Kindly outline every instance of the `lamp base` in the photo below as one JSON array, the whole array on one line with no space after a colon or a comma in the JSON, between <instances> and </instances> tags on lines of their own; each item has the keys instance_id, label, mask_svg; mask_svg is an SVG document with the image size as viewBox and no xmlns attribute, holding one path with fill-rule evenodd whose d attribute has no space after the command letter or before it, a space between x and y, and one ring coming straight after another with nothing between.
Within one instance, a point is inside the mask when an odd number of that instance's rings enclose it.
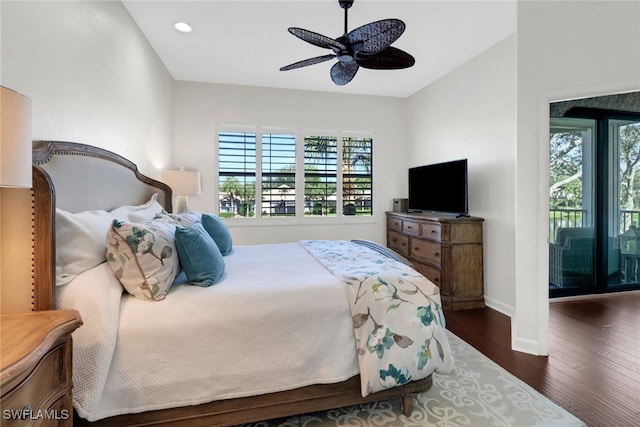
<instances>
[{"instance_id":1,"label":"lamp base","mask_svg":"<svg viewBox=\"0 0 640 427\"><path fill-rule=\"evenodd\" d=\"M188 201L188 196L186 195L177 195L176 198L176 205L174 209L174 213L183 213L188 211L189 210Z\"/></svg>"}]
</instances>

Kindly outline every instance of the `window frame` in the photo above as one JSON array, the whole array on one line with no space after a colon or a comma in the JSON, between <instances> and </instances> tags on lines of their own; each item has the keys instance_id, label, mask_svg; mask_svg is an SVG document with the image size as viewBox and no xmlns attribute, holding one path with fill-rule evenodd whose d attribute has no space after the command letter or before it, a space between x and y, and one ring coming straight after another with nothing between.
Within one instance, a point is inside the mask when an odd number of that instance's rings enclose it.
<instances>
[{"instance_id":1,"label":"window frame","mask_svg":"<svg viewBox=\"0 0 640 427\"><path fill-rule=\"evenodd\" d=\"M229 225L245 226L312 225L335 224L358 224L377 223L377 211L376 180L373 172L375 168L374 147L375 136L373 132L365 132L274 127L231 124L225 124L217 123L215 127L215 134L214 151L215 155L214 176L214 191L215 205L214 212L220 215L220 149L219 134L226 132L239 132L255 134L256 142L255 214L251 217L223 217ZM371 192L372 202L370 215L345 215L342 208L336 210L335 216L313 216L305 215L305 175L304 170L305 154L304 150L305 136L326 136L337 138L336 191L336 206L343 207L343 138L356 138L371 139ZM262 134L294 135L296 143L295 200L295 215L287 216L262 216L261 212L262 176Z\"/></svg>"}]
</instances>

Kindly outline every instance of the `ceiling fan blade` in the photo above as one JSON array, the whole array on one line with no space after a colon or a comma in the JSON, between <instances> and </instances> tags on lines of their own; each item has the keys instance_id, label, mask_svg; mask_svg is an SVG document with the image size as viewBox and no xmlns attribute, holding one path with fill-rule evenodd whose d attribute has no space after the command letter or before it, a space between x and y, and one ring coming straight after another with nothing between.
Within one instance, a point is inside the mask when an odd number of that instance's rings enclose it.
<instances>
[{"instance_id":1,"label":"ceiling fan blade","mask_svg":"<svg viewBox=\"0 0 640 427\"><path fill-rule=\"evenodd\" d=\"M280 71L286 71L312 65L326 61L332 59L337 56L333 54L328 54L326 55L320 56L303 60L280 68Z\"/></svg>"},{"instance_id":2,"label":"ceiling fan blade","mask_svg":"<svg viewBox=\"0 0 640 427\"><path fill-rule=\"evenodd\" d=\"M398 19L385 19L364 25L353 30L347 34L346 38L355 53L360 52L370 54L377 53L387 48L402 35L406 27L404 22Z\"/></svg>"},{"instance_id":3,"label":"ceiling fan blade","mask_svg":"<svg viewBox=\"0 0 640 427\"><path fill-rule=\"evenodd\" d=\"M354 77L359 69L359 65L354 61L350 62L338 62L332 66L330 73L332 81L337 85L344 85L350 82Z\"/></svg>"},{"instance_id":4,"label":"ceiling fan blade","mask_svg":"<svg viewBox=\"0 0 640 427\"><path fill-rule=\"evenodd\" d=\"M415 64L415 60L413 56L402 50L392 47L388 47L382 51L372 55L359 53L355 55L356 62L362 67L370 69L377 69L388 70L409 68Z\"/></svg>"},{"instance_id":5,"label":"ceiling fan blade","mask_svg":"<svg viewBox=\"0 0 640 427\"><path fill-rule=\"evenodd\" d=\"M287 29L290 33L304 41L319 47L332 49L340 51L341 50L345 50L346 46L329 37L307 30L300 28L294 27Z\"/></svg>"}]
</instances>

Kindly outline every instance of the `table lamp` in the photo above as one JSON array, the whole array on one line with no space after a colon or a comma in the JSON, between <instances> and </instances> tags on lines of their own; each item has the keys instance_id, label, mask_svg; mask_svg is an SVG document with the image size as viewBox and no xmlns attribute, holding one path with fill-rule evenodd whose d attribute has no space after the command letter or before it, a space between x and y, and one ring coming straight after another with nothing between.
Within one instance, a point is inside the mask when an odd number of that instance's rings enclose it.
<instances>
[{"instance_id":1,"label":"table lamp","mask_svg":"<svg viewBox=\"0 0 640 427\"><path fill-rule=\"evenodd\" d=\"M0 276L1 312L29 311L32 307L31 292L34 278L32 259L33 254L32 197L30 189L32 185L32 136L31 102L27 97L0 85L0 258Z\"/></svg>"},{"instance_id":2,"label":"table lamp","mask_svg":"<svg viewBox=\"0 0 640 427\"><path fill-rule=\"evenodd\" d=\"M1 113L0 136L0 186L5 187L32 188L32 175L31 108L31 101L26 97L1 85L1 98L0 107Z\"/></svg>"},{"instance_id":3,"label":"table lamp","mask_svg":"<svg viewBox=\"0 0 640 427\"><path fill-rule=\"evenodd\" d=\"M189 209L188 202L188 195L197 195L201 193L200 178L200 172L185 170L183 166L178 170L169 170L164 172L164 180L171 188L176 197L177 195L175 213L181 213L185 212Z\"/></svg>"}]
</instances>

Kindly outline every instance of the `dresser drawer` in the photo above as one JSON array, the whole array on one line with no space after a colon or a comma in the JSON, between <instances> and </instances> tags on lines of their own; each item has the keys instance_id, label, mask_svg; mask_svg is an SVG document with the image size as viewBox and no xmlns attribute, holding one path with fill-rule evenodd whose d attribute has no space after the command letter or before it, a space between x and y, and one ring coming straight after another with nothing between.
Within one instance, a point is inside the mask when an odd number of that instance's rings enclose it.
<instances>
[{"instance_id":1,"label":"dresser drawer","mask_svg":"<svg viewBox=\"0 0 640 427\"><path fill-rule=\"evenodd\" d=\"M387 229L390 230L398 231L402 231L402 220L398 218L392 217L387 217Z\"/></svg>"},{"instance_id":2,"label":"dresser drawer","mask_svg":"<svg viewBox=\"0 0 640 427\"><path fill-rule=\"evenodd\" d=\"M419 259L441 265L441 247L440 243L432 241L414 238L411 240L410 251L410 255Z\"/></svg>"},{"instance_id":3,"label":"dresser drawer","mask_svg":"<svg viewBox=\"0 0 640 427\"><path fill-rule=\"evenodd\" d=\"M437 286L441 288L441 272L439 268L433 267L429 265L419 263L415 262L414 265L415 270L416 270L423 275ZM441 291L442 294L442 288Z\"/></svg>"},{"instance_id":4,"label":"dresser drawer","mask_svg":"<svg viewBox=\"0 0 640 427\"><path fill-rule=\"evenodd\" d=\"M387 236L387 246L392 249L404 256L409 256L409 237L400 233L392 231L388 231Z\"/></svg>"},{"instance_id":5,"label":"dresser drawer","mask_svg":"<svg viewBox=\"0 0 640 427\"><path fill-rule=\"evenodd\" d=\"M421 228L420 235L426 238L432 239L440 241L441 239L441 227L439 223L426 222L420 224Z\"/></svg>"},{"instance_id":6,"label":"dresser drawer","mask_svg":"<svg viewBox=\"0 0 640 427\"><path fill-rule=\"evenodd\" d=\"M412 221L403 220L402 228L402 232L405 233L409 234L418 235L420 232L420 223Z\"/></svg>"},{"instance_id":7,"label":"dresser drawer","mask_svg":"<svg viewBox=\"0 0 640 427\"><path fill-rule=\"evenodd\" d=\"M48 354L42 358L26 381L2 397L2 405L3 409L12 410L20 410L31 406L34 415L40 410L46 410L65 393L66 384L64 367L65 343L50 350ZM24 421L16 420L3 420L3 427L6 421L11 426L11 422L15 421L17 425L25 425Z\"/></svg>"}]
</instances>

